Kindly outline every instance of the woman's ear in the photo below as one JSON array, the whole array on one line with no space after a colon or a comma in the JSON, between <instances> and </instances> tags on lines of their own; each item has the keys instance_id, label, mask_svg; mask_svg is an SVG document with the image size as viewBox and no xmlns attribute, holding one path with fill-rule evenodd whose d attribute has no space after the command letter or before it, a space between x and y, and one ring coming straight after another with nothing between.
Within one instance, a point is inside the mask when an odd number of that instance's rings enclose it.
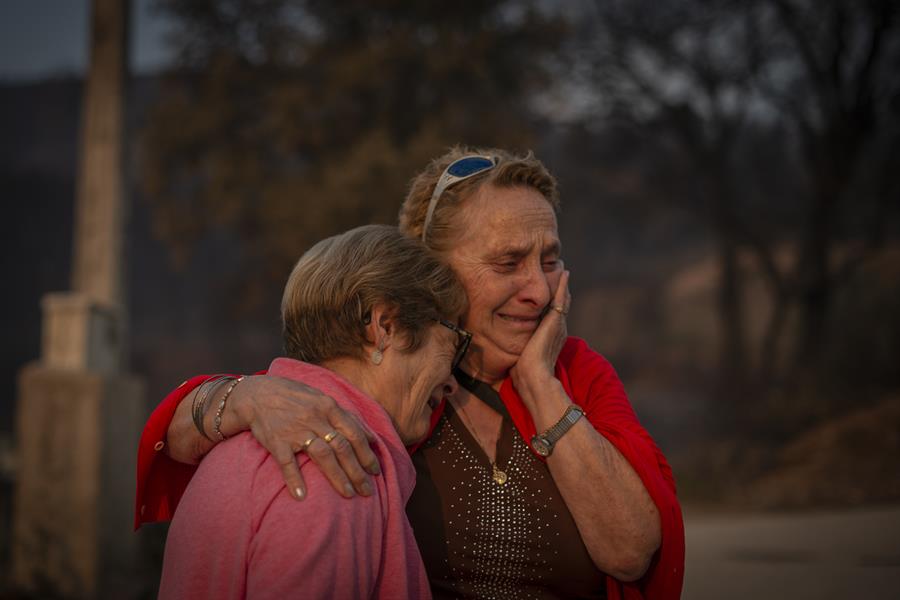
<instances>
[{"instance_id":1,"label":"woman's ear","mask_svg":"<svg viewBox=\"0 0 900 600\"><path fill-rule=\"evenodd\" d=\"M387 305L383 304L375 304L370 311L370 317L366 325L367 340L374 346L382 351L391 345L396 330L393 316Z\"/></svg>"}]
</instances>

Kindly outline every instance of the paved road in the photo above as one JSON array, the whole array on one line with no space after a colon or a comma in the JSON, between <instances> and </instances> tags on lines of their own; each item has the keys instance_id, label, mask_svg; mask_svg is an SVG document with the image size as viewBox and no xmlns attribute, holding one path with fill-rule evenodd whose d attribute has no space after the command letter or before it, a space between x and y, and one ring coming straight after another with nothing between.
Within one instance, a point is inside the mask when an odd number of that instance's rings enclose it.
<instances>
[{"instance_id":1,"label":"paved road","mask_svg":"<svg viewBox=\"0 0 900 600\"><path fill-rule=\"evenodd\" d=\"M846 511L803 514L727 515L702 515L686 510L687 561L683 600L845 600L900 600L900 506Z\"/></svg>"}]
</instances>

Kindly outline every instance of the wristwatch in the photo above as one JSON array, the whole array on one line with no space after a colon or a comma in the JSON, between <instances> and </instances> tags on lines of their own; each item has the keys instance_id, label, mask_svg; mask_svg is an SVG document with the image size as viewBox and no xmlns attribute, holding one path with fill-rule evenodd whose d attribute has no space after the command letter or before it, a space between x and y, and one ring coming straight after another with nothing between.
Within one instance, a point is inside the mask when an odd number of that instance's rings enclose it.
<instances>
[{"instance_id":1,"label":"wristwatch","mask_svg":"<svg viewBox=\"0 0 900 600\"><path fill-rule=\"evenodd\" d=\"M573 425L584 415L584 411L577 405L571 405L557 423L545 431L532 437L531 444L534 451L542 457L546 457L551 456L554 446Z\"/></svg>"}]
</instances>

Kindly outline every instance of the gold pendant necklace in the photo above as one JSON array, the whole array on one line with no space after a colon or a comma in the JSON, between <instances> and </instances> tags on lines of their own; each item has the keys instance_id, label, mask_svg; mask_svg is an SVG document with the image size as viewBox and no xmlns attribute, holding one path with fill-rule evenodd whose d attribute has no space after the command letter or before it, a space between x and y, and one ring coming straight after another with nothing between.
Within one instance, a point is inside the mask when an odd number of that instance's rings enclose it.
<instances>
[{"instance_id":1,"label":"gold pendant necklace","mask_svg":"<svg viewBox=\"0 0 900 600\"><path fill-rule=\"evenodd\" d=\"M496 463L492 463L493 474L492 477L495 482L500 485L503 485L507 482L508 478L507 474L496 466Z\"/></svg>"},{"instance_id":2,"label":"gold pendant necklace","mask_svg":"<svg viewBox=\"0 0 900 600\"><path fill-rule=\"evenodd\" d=\"M492 480L499 485L504 485L508 480L507 474L496 465L496 461L491 461L492 475ZM482 442L472 421L462 405L458 406L471 426L470 430L480 447L485 450L485 455L487 453L485 444Z\"/></svg>"}]
</instances>

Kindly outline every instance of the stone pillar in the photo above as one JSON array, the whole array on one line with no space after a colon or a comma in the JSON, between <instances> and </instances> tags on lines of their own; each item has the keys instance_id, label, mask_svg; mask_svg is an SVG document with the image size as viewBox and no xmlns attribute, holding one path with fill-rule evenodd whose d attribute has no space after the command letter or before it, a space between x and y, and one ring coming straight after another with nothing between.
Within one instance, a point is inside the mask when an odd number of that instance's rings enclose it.
<instances>
[{"instance_id":1,"label":"stone pillar","mask_svg":"<svg viewBox=\"0 0 900 600\"><path fill-rule=\"evenodd\" d=\"M136 443L142 416L142 383L135 377L106 375L52 368L37 362L24 368L19 374L18 453L12 556L13 583L21 590L39 597L86 598L131 598L139 592L135 581L137 545L132 525Z\"/></svg>"},{"instance_id":2,"label":"stone pillar","mask_svg":"<svg viewBox=\"0 0 900 600\"><path fill-rule=\"evenodd\" d=\"M79 292L46 294L42 300L42 363L56 369L112 375L119 371L121 357L123 316L120 310L110 305L104 305Z\"/></svg>"},{"instance_id":3,"label":"stone pillar","mask_svg":"<svg viewBox=\"0 0 900 600\"><path fill-rule=\"evenodd\" d=\"M11 551L13 584L28 595L71 598L129 598L136 594L137 541L132 530L132 518L136 448L144 409L142 383L124 372L126 322L123 295L125 203L123 180L123 121L127 57L128 0L92 0L90 67L85 87L81 128L72 283L73 291L49 294L43 299L42 358L20 371L17 416L18 454Z\"/></svg>"}]
</instances>

